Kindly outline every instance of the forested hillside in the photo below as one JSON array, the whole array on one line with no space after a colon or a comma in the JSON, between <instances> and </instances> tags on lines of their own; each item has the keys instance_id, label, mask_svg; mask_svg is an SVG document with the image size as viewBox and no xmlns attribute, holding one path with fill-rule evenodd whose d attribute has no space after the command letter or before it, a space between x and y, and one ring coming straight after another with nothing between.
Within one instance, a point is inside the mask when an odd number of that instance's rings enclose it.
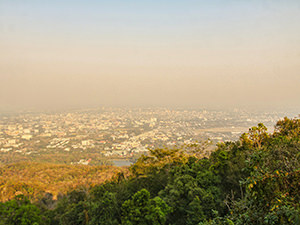
<instances>
[{"instance_id":1,"label":"forested hillside","mask_svg":"<svg viewBox=\"0 0 300 225\"><path fill-rule=\"evenodd\" d=\"M19 194L22 194L30 199L35 199L43 197L47 193L53 195L54 200L59 195L66 194L67 192L83 186L86 188L101 184L120 172L125 172L125 168L110 166L97 166L75 165L61 165L44 163L34 163L25 162L21 163L18 163L0 166L0 201L6 201Z\"/></svg>"},{"instance_id":2,"label":"forested hillside","mask_svg":"<svg viewBox=\"0 0 300 225\"><path fill-rule=\"evenodd\" d=\"M300 224L300 165L299 161L300 153L300 119L291 119L285 118L276 124L274 132L270 135L263 124L250 128L248 133L243 134L238 141L218 144L216 150L207 157L202 154L203 148L195 148L192 152L188 152L183 149L162 149L152 150L150 155L141 157L136 163L129 168L130 176L121 172L111 180L107 181L103 184L94 186L89 189L83 188L75 189L55 200L48 194L31 201L23 195L16 196L15 199L0 204L0 224L73 224L91 225L98 224L124 224L128 225L143 224L155 225L164 224L176 225L193 224L203 225L228 224L232 225L247 224L251 225L262 224Z\"/></svg>"}]
</instances>

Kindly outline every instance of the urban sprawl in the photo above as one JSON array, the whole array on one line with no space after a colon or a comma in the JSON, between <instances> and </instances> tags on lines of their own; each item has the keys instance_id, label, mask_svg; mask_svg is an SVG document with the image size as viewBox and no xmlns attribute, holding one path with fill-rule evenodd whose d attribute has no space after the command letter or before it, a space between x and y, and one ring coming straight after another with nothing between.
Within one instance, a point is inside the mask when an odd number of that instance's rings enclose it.
<instances>
[{"instance_id":1,"label":"urban sprawl","mask_svg":"<svg viewBox=\"0 0 300 225\"><path fill-rule=\"evenodd\" d=\"M154 109L140 108L128 109L122 108L101 108L95 109L51 113L23 112L12 114L0 114L0 155L1 163L7 163L24 160L61 162L73 164L107 164L121 160L134 161L140 154L147 154L148 149L163 148L170 148L207 140L213 143L237 140L243 132L247 132L249 128L262 122L272 131L276 121L287 114L283 112L255 113L236 109L228 111L208 110L199 109L193 110L158 108Z\"/></svg>"}]
</instances>

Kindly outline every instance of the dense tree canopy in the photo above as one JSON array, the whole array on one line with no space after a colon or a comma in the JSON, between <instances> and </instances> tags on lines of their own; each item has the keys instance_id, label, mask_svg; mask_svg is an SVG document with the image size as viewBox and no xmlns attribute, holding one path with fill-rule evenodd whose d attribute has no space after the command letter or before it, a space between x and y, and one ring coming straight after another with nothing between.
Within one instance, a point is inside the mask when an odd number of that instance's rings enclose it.
<instances>
[{"instance_id":1,"label":"dense tree canopy","mask_svg":"<svg viewBox=\"0 0 300 225\"><path fill-rule=\"evenodd\" d=\"M103 184L88 188L83 186L72 191L67 194L58 196L56 201L50 193L31 201L22 196L0 204L0 216L2 224L62 224L107 225L122 224L126 225L145 224L199 225L226 224L234 225L245 224L300 224L300 120L285 118L277 122L273 135L268 133L266 127L261 123L256 127L250 128L248 133L241 135L240 139L234 142L227 142L218 144L215 150L208 156L199 145L175 149L160 149L152 150L149 155L141 157L134 165L129 168L130 176L125 171L121 171L112 180L108 180ZM26 190L30 191L30 186L25 186Z\"/></svg>"}]
</instances>

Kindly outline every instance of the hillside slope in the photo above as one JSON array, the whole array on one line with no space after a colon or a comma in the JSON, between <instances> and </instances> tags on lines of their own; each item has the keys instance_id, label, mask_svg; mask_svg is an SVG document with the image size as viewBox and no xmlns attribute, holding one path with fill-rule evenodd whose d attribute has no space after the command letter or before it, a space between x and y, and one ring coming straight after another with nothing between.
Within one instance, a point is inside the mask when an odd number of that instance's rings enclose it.
<instances>
[{"instance_id":1,"label":"hillside slope","mask_svg":"<svg viewBox=\"0 0 300 225\"><path fill-rule=\"evenodd\" d=\"M94 186L110 179L119 172L127 170L126 169L112 166L97 166L75 165L65 165L22 162L23 163L18 163L6 165L0 167L0 201L5 201L12 198L17 194L23 194L31 198L41 197L46 192L51 193L56 198L59 193L64 194L70 190L80 187L89 187Z\"/></svg>"}]
</instances>

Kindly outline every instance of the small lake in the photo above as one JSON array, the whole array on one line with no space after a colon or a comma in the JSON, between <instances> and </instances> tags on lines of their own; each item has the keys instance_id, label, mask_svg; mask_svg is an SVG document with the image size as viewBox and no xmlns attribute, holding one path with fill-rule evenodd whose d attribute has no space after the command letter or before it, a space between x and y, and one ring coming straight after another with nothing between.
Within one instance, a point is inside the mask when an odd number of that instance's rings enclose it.
<instances>
[{"instance_id":1,"label":"small lake","mask_svg":"<svg viewBox=\"0 0 300 225\"><path fill-rule=\"evenodd\" d=\"M112 160L112 161L114 165L119 167L124 166L129 166L133 163L128 160Z\"/></svg>"}]
</instances>

